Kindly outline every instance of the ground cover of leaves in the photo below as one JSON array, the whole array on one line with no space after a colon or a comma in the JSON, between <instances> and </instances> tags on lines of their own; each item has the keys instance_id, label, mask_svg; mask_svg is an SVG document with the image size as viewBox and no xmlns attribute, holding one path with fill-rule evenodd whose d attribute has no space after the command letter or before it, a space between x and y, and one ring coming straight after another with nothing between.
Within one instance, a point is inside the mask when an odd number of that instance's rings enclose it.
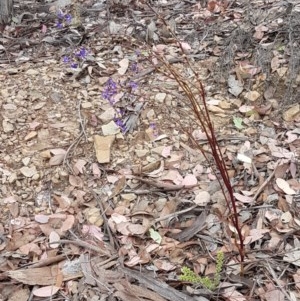
<instances>
[{"instance_id":1,"label":"ground cover of leaves","mask_svg":"<svg viewBox=\"0 0 300 301\"><path fill-rule=\"evenodd\" d=\"M61 1L43 5L31 2L17 3L14 21L0 36L1 119L0 196L0 300L175 300L300 300L300 294L300 211L299 152L300 145L299 70L299 5L290 1L157 1L122 1L76 2ZM234 189L246 251L243 275L235 241L236 231L228 218L231 213L225 202L212 161L207 163L199 149L190 141L192 136L204 150L209 150L205 136L197 126L188 103L175 80L167 75L157 59L162 54L187 78L194 78L183 59L182 48L202 80L207 94L207 104ZM217 254L225 254L217 288L212 292L202 285L182 280L182 268L187 267L202 277L215 278L218 268ZM158 15L165 19L176 34L175 40Z\"/></svg>"}]
</instances>

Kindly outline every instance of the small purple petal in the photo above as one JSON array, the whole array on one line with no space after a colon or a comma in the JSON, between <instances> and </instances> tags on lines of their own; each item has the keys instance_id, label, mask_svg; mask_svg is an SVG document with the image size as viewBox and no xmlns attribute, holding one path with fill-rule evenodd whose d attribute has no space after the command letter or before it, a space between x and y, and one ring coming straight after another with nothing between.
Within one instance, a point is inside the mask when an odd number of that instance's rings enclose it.
<instances>
[{"instance_id":1,"label":"small purple petal","mask_svg":"<svg viewBox=\"0 0 300 301\"><path fill-rule=\"evenodd\" d=\"M131 81L129 84L132 89L132 90L136 90L138 88L138 84L135 82Z\"/></svg>"},{"instance_id":2,"label":"small purple petal","mask_svg":"<svg viewBox=\"0 0 300 301\"><path fill-rule=\"evenodd\" d=\"M64 64L65 63L69 63L70 62L70 58L68 56L64 56L63 59Z\"/></svg>"},{"instance_id":3,"label":"small purple petal","mask_svg":"<svg viewBox=\"0 0 300 301\"><path fill-rule=\"evenodd\" d=\"M139 70L138 65L136 62L132 64L131 68L132 72L137 73L138 73Z\"/></svg>"},{"instance_id":4,"label":"small purple petal","mask_svg":"<svg viewBox=\"0 0 300 301\"><path fill-rule=\"evenodd\" d=\"M78 63L73 62L72 64L71 62L71 68L76 69L78 67Z\"/></svg>"},{"instance_id":5,"label":"small purple petal","mask_svg":"<svg viewBox=\"0 0 300 301\"><path fill-rule=\"evenodd\" d=\"M66 14L64 17L66 22L69 23L71 23L72 19L72 16L70 14Z\"/></svg>"}]
</instances>

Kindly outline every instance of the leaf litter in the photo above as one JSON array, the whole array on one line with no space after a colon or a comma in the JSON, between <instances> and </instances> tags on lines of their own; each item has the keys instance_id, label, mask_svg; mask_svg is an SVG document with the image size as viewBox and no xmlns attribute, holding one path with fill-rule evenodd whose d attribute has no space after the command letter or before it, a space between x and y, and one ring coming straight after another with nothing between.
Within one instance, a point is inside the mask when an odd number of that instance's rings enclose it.
<instances>
[{"instance_id":1,"label":"leaf litter","mask_svg":"<svg viewBox=\"0 0 300 301\"><path fill-rule=\"evenodd\" d=\"M264 7L260 0L251 7L252 15L247 14L248 2L207 1L203 3L160 3L154 5L155 9L161 8L180 38L182 49L192 60L206 87L210 110L218 140L233 185L246 248L246 270L241 277L255 282L249 286L246 281L236 280L239 273L235 242L236 231L226 218L230 214L211 166L189 141L192 134L208 152L207 139L192 120L190 111L173 79L158 71L158 62L147 57L150 48L144 42L155 43L155 54L166 54L172 64L184 74L190 75L180 55L179 46L145 3L140 1L123 4L111 0L107 9L115 18L105 25L107 10L87 2L73 3L82 16L77 20L80 24L60 30L53 25L53 16L43 25L42 32L38 33L40 21L33 19L27 31L12 24L1 39L5 51L0 50L3 85L1 92L2 118L2 158L0 168L2 180L0 226L1 273L0 290L3 298L12 298L16 289L26 299L30 289L32 296L53 297L62 294L70 296L91 296L100 292L105 300L112 296L121 300L247 300L251 297L262 300L299 300L299 158L299 104L291 102L287 108L282 100L296 97L297 78L293 83L297 69L295 49L280 45L280 39L272 41L273 33L292 32L285 23L282 30L282 8L276 0ZM183 266L189 266L202 276L212 276L217 250L224 252L226 259L218 292L208 292L189 283L182 283L178 277ZM80 27L86 28L91 50L83 64L74 70L63 65L60 54L64 54L84 36ZM119 84L112 106L102 95L109 77ZM290 23L297 22L298 5L291 4ZM251 38L239 31L249 20L252 25ZM263 59L268 46L272 49L269 60ZM140 85L134 93L136 83L130 83L131 78ZM44 58L38 47L44 46ZM183 16L189 17L190 23L185 22ZM254 57L254 48L261 57ZM26 286L21 292L19 283ZM35 38L40 34L44 35L42 39ZM13 33L15 41L8 38Z\"/></svg>"}]
</instances>

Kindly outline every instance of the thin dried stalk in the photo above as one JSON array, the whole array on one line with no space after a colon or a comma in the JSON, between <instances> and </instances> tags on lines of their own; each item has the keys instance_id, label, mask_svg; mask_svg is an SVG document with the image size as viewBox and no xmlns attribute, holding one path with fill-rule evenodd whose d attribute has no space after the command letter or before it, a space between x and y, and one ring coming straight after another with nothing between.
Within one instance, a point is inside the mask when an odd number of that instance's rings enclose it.
<instances>
[{"instance_id":1,"label":"thin dried stalk","mask_svg":"<svg viewBox=\"0 0 300 301\"><path fill-rule=\"evenodd\" d=\"M198 74L191 65L191 61L186 55L181 43L180 43L175 35L169 27L169 30L175 40L177 41L182 53L186 65L192 72L196 81L196 85L188 79L182 75L175 65L171 65L163 56L158 57L164 68L164 70L159 70L160 72L167 73L169 77L175 79L190 104L196 120L195 121L200 125L201 129L206 135L211 152L211 154L214 160L216 167L213 169L219 182L227 204L228 209L231 213L228 217L235 229L237 234L235 240L235 244L239 251L241 266L241 271L243 274L243 265L245 254L244 241L238 217L238 215L234 193L230 180L225 162L218 142L216 136L213 124L211 120L207 105L205 91L203 84ZM193 136L189 135L190 139L194 142L205 158L209 162L208 154L199 143L195 140ZM221 179L216 175L216 170L220 172ZM167 28L168 26L165 20L160 18Z\"/></svg>"}]
</instances>

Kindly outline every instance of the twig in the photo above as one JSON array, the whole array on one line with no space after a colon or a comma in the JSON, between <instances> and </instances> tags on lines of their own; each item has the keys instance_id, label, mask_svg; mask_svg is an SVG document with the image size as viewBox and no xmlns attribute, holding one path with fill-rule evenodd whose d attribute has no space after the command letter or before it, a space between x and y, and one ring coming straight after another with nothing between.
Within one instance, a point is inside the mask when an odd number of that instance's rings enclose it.
<instances>
[{"instance_id":1,"label":"twig","mask_svg":"<svg viewBox=\"0 0 300 301\"><path fill-rule=\"evenodd\" d=\"M82 100L80 98L80 101L78 103L78 110L79 120L81 127L81 129L86 139L87 142L88 140L87 135L85 130L85 126L86 122L83 120L81 112L81 104Z\"/></svg>"},{"instance_id":2,"label":"twig","mask_svg":"<svg viewBox=\"0 0 300 301\"><path fill-rule=\"evenodd\" d=\"M135 279L140 283L157 293L164 298L171 301L185 301L189 300L194 301L197 299L193 297L183 293L170 286L166 283L155 279L148 274L143 271L144 272L139 272L135 270L123 267L120 267L121 271L125 273L126 275ZM201 300L208 301L205 297L201 297Z\"/></svg>"},{"instance_id":3,"label":"twig","mask_svg":"<svg viewBox=\"0 0 300 301\"><path fill-rule=\"evenodd\" d=\"M31 268L33 268L44 267L61 261L65 259L67 255L71 254L71 251L64 254L55 256L56 257L52 257L41 260L33 264L32 264L27 265Z\"/></svg>"},{"instance_id":4,"label":"twig","mask_svg":"<svg viewBox=\"0 0 300 301\"><path fill-rule=\"evenodd\" d=\"M97 247L97 246L92 245L86 242L80 240L76 240L72 241L72 240L61 239L61 240L49 243L52 244L59 244L68 243L76 245L84 248L89 249L98 253L103 254L101 255L111 256L111 253L107 251ZM114 256L116 256L115 254Z\"/></svg>"},{"instance_id":5,"label":"twig","mask_svg":"<svg viewBox=\"0 0 300 301\"><path fill-rule=\"evenodd\" d=\"M120 246L118 242L113 235L110 228L108 224L108 220L105 213L107 209L105 208L104 208L102 200L93 190L92 193L100 208L104 222L104 223L106 230L107 233L109 237L109 239L111 246L114 246L118 248L118 250Z\"/></svg>"},{"instance_id":6,"label":"twig","mask_svg":"<svg viewBox=\"0 0 300 301\"><path fill-rule=\"evenodd\" d=\"M280 290L289 301L293 301L291 297L289 295L283 288L274 270L271 266L269 262L270 261L266 261L265 263L271 275L273 280L275 281L277 285Z\"/></svg>"},{"instance_id":7,"label":"twig","mask_svg":"<svg viewBox=\"0 0 300 301\"><path fill-rule=\"evenodd\" d=\"M85 136L87 142L88 139L87 136L85 129L85 123L82 117L81 112L81 99L78 104L78 112L80 127L81 131L79 135L73 142L69 147L66 152L65 157L64 155L63 165L67 164L67 165L72 172L73 170L68 161L68 156L70 155L71 151L71 149L73 153L83 136Z\"/></svg>"},{"instance_id":8,"label":"twig","mask_svg":"<svg viewBox=\"0 0 300 301\"><path fill-rule=\"evenodd\" d=\"M263 183L259 188L253 197L253 202L255 202L257 198L267 185L271 180L275 174L277 166L279 165L279 161L278 161L274 169L274 170L269 176Z\"/></svg>"},{"instance_id":9,"label":"twig","mask_svg":"<svg viewBox=\"0 0 300 301\"><path fill-rule=\"evenodd\" d=\"M187 212L191 211L197 207L199 205L194 205L186 209L169 214L155 219L154 222L155 223L168 219L170 219L177 216L181 214L187 213Z\"/></svg>"},{"instance_id":10,"label":"twig","mask_svg":"<svg viewBox=\"0 0 300 301\"><path fill-rule=\"evenodd\" d=\"M73 170L71 166L70 166L68 161L68 157L70 154L72 149L73 149L73 153L75 149L79 143L84 134L84 133L82 130L79 135L68 148L64 157L63 164L64 165L66 164L72 172Z\"/></svg>"},{"instance_id":11,"label":"twig","mask_svg":"<svg viewBox=\"0 0 300 301\"><path fill-rule=\"evenodd\" d=\"M199 186L197 184L195 185L188 185L190 186L184 185L175 185L166 183L159 181L155 181L146 179L139 177L133 177L140 181L149 185L155 186L155 187L163 189L165 191L178 191L184 189L188 189Z\"/></svg>"}]
</instances>

